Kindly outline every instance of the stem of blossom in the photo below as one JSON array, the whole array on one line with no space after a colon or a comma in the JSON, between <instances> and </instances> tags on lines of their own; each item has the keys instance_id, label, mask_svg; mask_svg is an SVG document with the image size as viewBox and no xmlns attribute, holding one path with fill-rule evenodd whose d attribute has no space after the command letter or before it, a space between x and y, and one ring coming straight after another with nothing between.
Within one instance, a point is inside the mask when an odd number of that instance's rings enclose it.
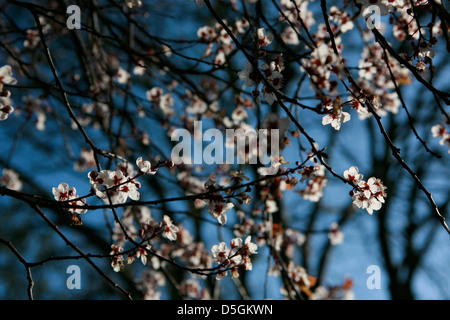
<instances>
[{"instance_id":1,"label":"stem of blossom","mask_svg":"<svg viewBox=\"0 0 450 320\"><path fill-rule=\"evenodd\" d=\"M2 238L0 238L0 243L1 243L7 246L10 250L24 266L26 270L28 283L27 292L29 301L30 300L34 300L33 291L34 283L31 272L31 264L27 262L19 252L13 245L11 242L6 240Z\"/></svg>"}]
</instances>

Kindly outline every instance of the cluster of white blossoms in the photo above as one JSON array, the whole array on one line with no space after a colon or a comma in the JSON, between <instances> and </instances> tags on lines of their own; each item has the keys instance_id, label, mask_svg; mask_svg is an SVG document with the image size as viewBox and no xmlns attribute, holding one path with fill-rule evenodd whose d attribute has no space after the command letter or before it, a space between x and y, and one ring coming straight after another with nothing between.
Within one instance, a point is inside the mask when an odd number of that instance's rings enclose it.
<instances>
[{"instance_id":1,"label":"cluster of white blossoms","mask_svg":"<svg viewBox=\"0 0 450 320\"><path fill-rule=\"evenodd\" d=\"M273 174L279 171L281 164L287 164L280 155L280 150L282 150L288 142L286 138L286 133L290 125L290 120L285 117L281 117L275 113L267 113L261 124L261 130L257 129L252 125L248 123L243 119L233 122L225 116L223 120L226 127L234 129L234 134L226 135L225 146L228 149L234 149L238 146L237 155L239 163L256 163L263 160L267 155L270 159L270 164L264 160L264 165L257 169L258 174L264 175ZM245 145L245 148L240 148L239 145ZM240 136L247 137L241 140Z\"/></svg>"},{"instance_id":2,"label":"cluster of white blossoms","mask_svg":"<svg viewBox=\"0 0 450 320\"><path fill-rule=\"evenodd\" d=\"M131 262L135 260L133 259L140 259L143 265L146 265L148 260L148 250L150 250L151 246L148 244L147 244L140 247L137 249L134 256L128 256L128 264L133 263Z\"/></svg>"},{"instance_id":3,"label":"cluster of white blossoms","mask_svg":"<svg viewBox=\"0 0 450 320\"><path fill-rule=\"evenodd\" d=\"M439 143L441 145L445 145L449 148L448 153L450 153L450 133L443 124L436 124L431 128L432 136L435 138L440 138Z\"/></svg>"},{"instance_id":4,"label":"cluster of white blossoms","mask_svg":"<svg viewBox=\"0 0 450 320\"><path fill-rule=\"evenodd\" d=\"M326 185L328 181L325 177L325 166L318 164L316 164L313 166L306 167L300 171L302 175L301 181L307 181L307 184L305 188L299 191L298 191L303 198L312 202L318 202L323 195L323 190Z\"/></svg>"},{"instance_id":5,"label":"cluster of white blossoms","mask_svg":"<svg viewBox=\"0 0 450 320\"><path fill-rule=\"evenodd\" d=\"M334 222L330 225L330 229L328 233L328 237L331 245L338 245L343 243L344 239L344 233L339 229L339 225L335 222Z\"/></svg>"},{"instance_id":6,"label":"cluster of white blossoms","mask_svg":"<svg viewBox=\"0 0 450 320\"><path fill-rule=\"evenodd\" d=\"M279 15L279 20L282 21L289 22L296 25L296 26L300 25L299 20L302 19L306 27L311 27L315 22L314 17L312 11L307 9L309 0L280 0L281 9L282 9Z\"/></svg>"},{"instance_id":7,"label":"cluster of white blossoms","mask_svg":"<svg viewBox=\"0 0 450 320\"><path fill-rule=\"evenodd\" d=\"M163 272L151 269L144 269L142 276L142 281L139 286L143 292L144 297L142 298L145 300L161 300L162 292L158 289L166 285L166 278Z\"/></svg>"},{"instance_id":8,"label":"cluster of white blossoms","mask_svg":"<svg viewBox=\"0 0 450 320\"><path fill-rule=\"evenodd\" d=\"M26 30L26 38L23 43L24 47L27 49L31 50L36 48L39 44L41 40L38 28L31 28ZM44 35L48 33L51 27L50 26L47 21L44 17L40 16L39 19L40 26L42 31Z\"/></svg>"},{"instance_id":9,"label":"cluster of white blossoms","mask_svg":"<svg viewBox=\"0 0 450 320\"><path fill-rule=\"evenodd\" d=\"M123 214L121 218L121 225L115 220L114 226L112 230L112 236L111 238L116 245L123 247L128 240L126 235L123 230L122 227L126 230L129 237L134 240L139 237L144 238L146 230L153 229L155 228L156 222L151 215L151 211L148 207L142 206L131 206L126 209Z\"/></svg>"},{"instance_id":10,"label":"cluster of white blossoms","mask_svg":"<svg viewBox=\"0 0 450 320\"><path fill-rule=\"evenodd\" d=\"M269 85L264 84L262 90L263 96L268 104L272 105L276 99L276 93L282 86L283 77L281 72L284 68L283 64L276 61L271 61L270 65L264 62L262 62L260 67L260 71L255 70L252 64L247 61L244 65L245 69L239 72L238 73L239 78L243 81L247 87L258 86L261 81L261 73L265 77ZM255 96L259 95L258 89L256 89L252 92Z\"/></svg>"},{"instance_id":11,"label":"cluster of white blossoms","mask_svg":"<svg viewBox=\"0 0 450 320\"><path fill-rule=\"evenodd\" d=\"M137 201L141 198L138 190L141 185L136 179L139 175L152 175L156 173L156 170L152 170L150 161L146 161L140 156L136 161L139 172L134 170L133 166L128 163L119 163L115 170L90 171L88 175L91 187L91 195L93 194L107 203L111 200L111 204L121 204L126 202L128 198ZM61 183L58 187L54 187L52 190L54 196L57 201L66 201L71 205L83 206L86 208L69 208L68 211L79 214L83 214L87 211L85 197L80 198L76 193L76 189L70 186L66 183ZM85 168L81 165L80 171Z\"/></svg>"},{"instance_id":12,"label":"cluster of white blossoms","mask_svg":"<svg viewBox=\"0 0 450 320\"><path fill-rule=\"evenodd\" d=\"M17 110L17 115L22 111L29 116L34 115L36 120L34 121L36 129L40 131L44 131L46 127L47 115L46 117L45 109L46 107L42 100L38 97L36 97L31 94L22 96L22 108Z\"/></svg>"},{"instance_id":13,"label":"cluster of white blossoms","mask_svg":"<svg viewBox=\"0 0 450 320\"><path fill-rule=\"evenodd\" d=\"M404 0L356 0L357 3L362 5L362 9L361 10L364 17L366 17L371 16L374 9L370 7L375 6L380 10L377 13L383 16L386 15L393 10L397 8L402 8L406 5Z\"/></svg>"},{"instance_id":14,"label":"cluster of white blossoms","mask_svg":"<svg viewBox=\"0 0 450 320\"><path fill-rule=\"evenodd\" d=\"M359 169L354 165L347 170L344 171L344 178L352 183L355 187L351 193L353 199L353 203L356 207L367 210L368 214L373 214L374 209L376 211L381 209L383 203L385 202L386 192L385 193L386 188L383 184L381 180L374 177L369 178L366 182L363 179L363 175L359 173Z\"/></svg>"},{"instance_id":15,"label":"cluster of white blossoms","mask_svg":"<svg viewBox=\"0 0 450 320\"><path fill-rule=\"evenodd\" d=\"M185 91L185 97L189 102L187 105L185 110L189 113L195 115L203 115L208 110L208 104L202 99L197 95L187 88ZM212 110L217 111L214 104L211 104L209 107Z\"/></svg>"},{"instance_id":16,"label":"cluster of white blossoms","mask_svg":"<svg viewBox=\"0 0 450 320\"><path fill-rule=\"evenodd\" d=\"M86 206L84 199L78 199L80 198L76 193L76 187L71 187L66 183L62 183L57 187L53 187L52 190L55 200L60 201L67 201L69 205L80 206ZM70 208L67 210L75 214L83 214L87 212L87 208Z\"/></svg>"},{"instance_id":17,"label":"cluster of white blossoms","mask_svg":"<svg viewBox=\"0 0 450 320\"><path fill-rule=\"evenodd\" d=\"M250 87L256 86L252 93L254 97L259 97L259 92L258 87L261 82L264 82L261 91L265 100L271 105L276 101L276 94L282 86L283 77L281 73L284 69L284 64L280 56L276 56L274 60L267 63L262 61L260 67L258 63L254 65L247 60L244 65L244 70L238 71L238 78L244 82L245 86ZM256 33L256 40L258 48L268 46L273 40L273 36L271 33L267 33L264 28L259 28ZM255 71L255 67L259 69ZM267 82L264 81L263 76Z\"/></svg>"},{"instance_id":18,"label":"cluster of white blossoms","mask_svg":"<svg viewBox=\"0 0 450 320\"><path fill-rule=\"evenodd\" d=\"M344 49L344 45L341 36L354 28L353 18L348 13L345 7L341 9L333 5L329 10L330 26L331 30L334 35L334 42L330 41L330 34L328 31L328 26L324 23L317 24L317 32L310 36L314 43L314 47L310 46L313 50L310 56L302 59L302 65L300 71L307 73L311 81L310 85L311 89L315 90L318 95L323 96L325 91L329 91L330 94L337 95L338 80L348 76L345 68L346 62L345 58L341 58L336 55L335 48L338 53L342 53ZM302 14L307 16L308 9Z\"/></svg>"},{"instance_id":19,"label":"cluster of white blossoms","mask_svg":"<svg viewBox=\"0 0 450 320\"><path fill-rule=\"evenodd\" d=\"M126 171L122 167L115 170L101 170L100 172L94 171L89 172L88 176L90 180L91 187L96 196L106 202L109 202L108 192L110 196L112 204L118 204L125 203L129 197L133 200L138 201L140 198L140 194L138 190L141 186L139 182L133 180L128 176Z\"/></svg>"},{"instance_id":20,"label":"cluster of white blossoms","mask_svg":"<svg viewBox=\"0 0 450 320\"><path fill-rule=\"evenodd\" d=\"M356 0L358 4L362 4L361 12L363 17L367 19L373 15L375 5L378 11L377 14L383 16L387 15L391 12L396 12L392 33L394 37L402 41L409 37L414 40L418 40L422 32L419 32L419 26L417 22L413 17L412 10L412 4L416 9L420 9L421 6L429 6L431 1L425 0L417 0L413 1L399 0ZM431 28L431 33L435 36L442 34L441 21L437 20L432 26L420 26L420 28ZM435 3L441 3L441 0L436 0Z\"/></svg>"},{"instance_id":21,"label":"cluster of white blossoms","mask_svg":"<svg viewBox=\"0 0 450 320\"><path fill-rule=\"evenodd\" d=\"M353 289L353 280L346 278L343 284L327 287L322 286L317 283L317 278L308 274L306 269L300 265L296 265L292 260L287 264L286 271L292 280L288 289L284 284L280 289L280 293L287 298L296 297L297 293L305 294L309 300L353 300L354 298ZM278 264L271 264L269 270L269 275L277 277L281 276L283 267Z\"/></svg>"},{"instance_id":22,"label":"cluster of white blossoms","mask_svg":"<svg viewBox=\"0 0 450 320\"><path fill-rule=\"evenodd\" d=\"M428 80L430 76L432 67L432 60L435 56L434 45L438 42L437 37L441 34L443 29L439 20L427 26L419 26L414 16L413 10L420 10L421 6L430 6L429 2L425 0L415 1L397 1L382 0L374 1L358 0L363 6L362 12L363 16L372 15L371 5L377 5L380 9L380 14L385 15L392 11L396 12L396 18L393 23L393 36L401 41L409 40L413 52L409 53L401 52L400 56L408 63L414 66L416 70L424 79ZM388 54L390 71L385 62L385 52L378 42L373 42L364 47L359 64L359 78L357 82L367 96L375 97L375 102L371 102L378 115L385 116L388 112L397 113L401 104L399 98L394 90L395 86L391 78L391 71L396 81L398 86L412 83L411 75L409 70ZM363 100L360 104L355 100L355 107L361 120L367 118L370 114L364 104ZM424 32L424 28L433 36L428 39L421 36ZM374 40L373 36L370 31L365 37L365 41Z\"/></svg>"},{"instance_id":23,"label":"cluster of white blossoms","mask_svg":"<svg viewBox=\"0 0 450 320\"><path fill-rule=\"evenodd\" d=\"M330 79L332 72L335 68L338 63L338 58L332 48L326 43L321 43L314 49L309 58L303 58L302 63L301 71L307 73L311 80L311 88L319 93L323 90L327 90L331 93L336 92L337 81Z\"/></svg>"},{"instance_id":24,"label":"cluster of white blossoms","mask_svg":"<svg viewBox=\"0 0 450 320\"><path fill-rule=\"evenodd\" d=\"M257 31L257 36L258 48L265 46L268 46L273 40L273 34L269 33L268 34L264 28L258 28Z\"/></svg>"},{"instance_id":25,"label":"cluster of white blossoms","mask_svg":"<svg viewBox=\"0 0 450 320\"><path fill-rule=\"evenodd\" d=\"M298 35L300 34L300 30L301 26L300 19L307 28L313 25L315 22L313 15L313 12L307 9L308 1L302 0L280 0L281 10L279 16L279 20L286 23L287 25L284 29L281 35L282 40L287 44L292 45L297 45L300 43Z\"/></svg>"},{"instance_id":26,"label":"cluster of white blossoms","mask_svg":"<svg viewBox=\"0 0 450 320\"><path fill-rule=\"evenodd\" d=\"M141 7L142 5L142 1L140 0L126 0L125 3L128 8L133 9L131 8Z\"/></svg>"},{"instance_id":27,"label":"cluster of white blossoms","mask_svg":"<svg viewBox=\"0 0 450 320\"><path fill-rule=\"evenodd\" d=\"M330 20L335 23L335 25L339 26L339 32L344 33L353 29L354 25L352 18L352 16L347 12L346 8L340 9L336 6L332 6L329 11Z\"/></svg>"},{"instance_id":28,"label":"cluster of white blossoms","mask_svg":"<svg viewBox=\"0 0 450 320\"><path fill-rule=\"evenodd\" d=\"M245 270L252 270L252 265L250 257L253 254L257 254L257 245L251 242L251 236L248 236L244 241L240 238L235 238L231 240L229 249L225 241L213 246L211 250L215 261L219 264L220 268L215 279L220 280L227 276L229 270L231 269L232 277L236 278L239 277L238 268L242 268Z\"/></svg>"},{"instance_id":29,"label":"cluster of white blossoms","mask_svg":"<svg viewBox=\"0 0 450 320\"><path fill-rule=\"evenodd\" d=\"M230 54L234 48L234 44L230 35L226 29L221 24L217 23L213 26L208 26L208 25L201 27L197 30L197 37L208 46L201 57L203 58L212 56L216 65L219 66L223 65L226 61L226 56ZM248 21L244 18L236 20L233 25L226 20L223 21L231 33L235 36L246 32L245 27L246 29L249 25Z\"/></svg>"},{"instance_id":30,"label":"cluster of white blossoms","mask_svg":"<svg viewBox=\"0 0 450 320\"><path fill-rule=\"evenodd\" d=\"M369 99L377 114L381 116L386 116L388 112L397 114L401 103L395 91L395 86L391 78L391 71L396 81L397 85L408 85L411 81L409 70L401 65L398 61L388 56L390 64L388 70L384 58L384 49L377 43L373 43L364 47L359 64L359 74L358 84L364 91L367 97L373 97ZM362 120L367 118L371 115L368 109L364 105L364 101L355 104L355 109L357 110L359 118Z\"/></svg>"},{"instance_id":31,"label":"cluster of white blossoms","mask_svg":"<svg viewBox=\"0 0 450 320\"><path fill-rule=\"evenodd\" d=\"M5 121L14 110L15 109L11 106L12 102L10 98L11 94L9 90L4 89L4 84L10 84L12 85L17 83L17 80L13 76L12 69L10 65L5 65L0 68L0 121Z\"/></svg>"},{"instance_id":32,"label":"cluster of white blossoms","mask_svg":"<svg viewBox=\"0 0 450 320\"><path fill-rule=\"evenodd\" d=\"M102 170L98 172L94 170L88 173L92 190L98 198L103 200L108 203L108 192L113 204L118 204L125 203L129 198L137 202L140 198L140 194L138 190L141 186L141 185L136 179L138 173L134 169L129 163L120 163L115 170ZM155 171L152 171L150 161L145 161L140 157L136 160L136 164L142 174L155 174Z\"/></svg>"},{"instance_id":33,"label":"cluster of white blossoms","mask_svg":"<svg viewBox=\"0 0 450 320\"><path fill-rule=\"evenodd\" d=\"M251 87L255 85L255 84L259 82L259 77L258 73L254 70L252 64L248 61L246 61L244 65L245 69L239 72L238 73L239 78L243 81L247 87Z\"/></svg>"},{"instance_id":34,"label":"cluster of white blossoms","mask_svg":"<svg viewBox=\"0 0 450 320\"><path fill-rule=\"evenodd\" d=\"M111 250L110 255L113 255L111 265L113 268L115 272L117 272L121 271L124 266L124 258L122 252L123 252L123 248L120 246L114 244L112 245L111 246Z\"/></svg>"},{"instance_id":35,"label":"cluster of white blossoms","mask_svg":"<svg viewBox=\"0 0 450 320\"><path fill-rule=\"evenodd\" d=\"M175 225L173 223L169 216L165 215L164 214L163 220L160 225L161 228L163 228L162 235L167 239L171 241L173 241L177 240L177 233L179 232L179 228Z\"/></svg>"},{"instance_id":36,"label":"cluster of white blossoms","mask_svg":"<svg viewBox=\"0 0 450 320\"><path fill-rule=\"evenodd\" d=\"M292 260L287 264L287 272L291 278L294 288L287 288L283 285L280 290L280 292L282 295L287 297L296 295L296 292L302 292L312 298L313 292L310 288L314 287L318 279L310 275L309 275L304 267L297 265L296 266ZM279 277L281 275L281 271L282 267L278 264L273 264L275 265L271 265L270 275Z\"/></svg>"},{"instance_id":37,"label":"cluster of white blossoms","mask_svg":"<svg viewBox=\"0 0 450 320\"><path fill-rule=\"evenodd\" d=\"M325 105L325 110L330 113L323 117L322 122L323 125L331 124L331 125L335 130L339 130L341 128L341 124L346 122L350 120L351 118L350 114L346 112L342 111L343 104L342 103L342 99L338 96L335 100L331 102L331 98L329 101L330 102Z\"/></svg>"},{"instance_id":38,"label":"cluster of white blossoms","mask_svg":"<svg viewBox=\"0 0 450 320\"><path fill-rule=\"evenodd\" d=\"M182 281L180 285L180 292L184 297L185 295L188 299L199 300L211 300L211 296L208 289L206 288L202 288L202 287L198 281L198 279L194 279L190 278L192 279L187 279Z\"/></svg>"},{"instance_id":39,"label":"cluster of white blossoms","mask_svg":"<svg viewBox=\"0 0 450 320\"><path fill-rule=\"evenodd\" d=\"M130 73L121 67L120 66L116 69L115 80L120 84L126 84L129 80L131 76Z\"/></svg>"},{"instance_id":40,"label":"cluster of white blossoms","mask_svg":"<svg viewBox=\"0 0 450 320\"><path fill-rule=\"evenodd\" d=\"M280 90L282 86L283 77L281 72L284 68L283 64L277 64L272 62L269 66L266 62L261 64L261 68L266 78L270 85L270 86L264 84L262 89L263 97L267 101L271 106L276 99L276 92Z\"/></svg>"},{"instance_id":41,"label":"cluster of white blossoms","mask_svg":"<svg viewBox=\"0 0 450 320\"><path fill-rule=\"evenodd\" d=\"M230 202L226 202L224 198L220 193L216 191L219 187L214 180L210 179L205 183L205 190L210 193L209 198L205 200L207 203L207 209L213 218L217 219L220 224L223 225L227 222L227 217L226 212L230 210L234 207L234 204Z\"/></svg>"},{"instance_id":42,"label":"cluster of white blossoms","mask_svg":"<svg viewBox=\"0 0 450 320\"><path fill-rule=\"evenodd\" d=\"M18 173L13 170L4 168L2 172L3 175L0 178L0 185L12 190L19 191L21 191L23 186L22 182L19 177Z\"/></svg>"},{"instance_id":43,"label":"cluster of white blossoms","mask_svg":"<svg viewBox=\"0 0 450 320\"><path fill-rule=\"evenodd\" d=\"M79 172L83 172L89 168L92 168L96 166L94 154L92 150L86 148L82 148L80 154L79 158L75 161L74 166L74 170Z\"/></svg>"},{"instance_id":44,"label":"cluster of white blossoms","mask_svg":"<svg viewBox=\"0 0 450 320\"><path fill-rule=\"evenodd\" d=\"M415 1L405 1L404 5L396 8L399 13L396 17L392 32L393 36L402 41L406 40L408 38L415 40L423 39L424 41L425 37L421 37L423 30L419 31L419 27L418 23L416 19L412 19L412 15L413 9L411 4L414 4L415 8L418 9L422 6L429 6L431 1L425 0L417 0ZM436 20L432 25L424 26L425 25L420 26L421 29L426 28L430 28L429 33L436 37L442 34L444 29L440 20ZM433 2L439 3L442 1L440 0L436 0Z\"/></svg>"},{"instance_id":45,"label":"cluster of white blossoms","mask_svg":"<svg viewBox=\"0 0 450 320\"><path fill-rule=\"evenodd\" d=\"M148 243L139 245L133 250L129 250L129 253L124 253L123 247L127 240L120 226L116 222L116 227L114 231L113 238L114 244L111 245L112 250L110 253L112 256L112 266L115 272L121 271L126 264L130 265L138 258L144 266L148 264L154 265L157 263L155 262L150 263L149 257L150 249L154 249L155 253L159 249L151 247L153 246ZM175 242L177 239L181 229L173 223L172 219L168 216L164 214L162 221L158 222L152 219L148 207L139 207L135 213L139 213L139 224L142 228L139 232L142 239L146 241L148 240L147 236L153 238L158 235L162 236L170 241ZM134 239L137 235L137 231L133 223L134 219L134 215L130 209L124 215L122 219L122 224L127 230L128 235ZM127 254L127 259L123 258L125 254Z\"/></svg>"},{"instance_id":46,"label":"cluster of white blossoms","mask_svg":"<svg viewBox=\"0 0 450 320\"><path fill-rule=\"evenodd\" d=\"M153 88L147 91L146 94L147 98L149 101L154 103L159 106L164 115L169 116L173 115L174 113L174 108L173 110L174 103L174 99L171 93L165 93L164 95L164 91L162 88L158 87L153 87Z\"/></svg>"}]
</instances>

